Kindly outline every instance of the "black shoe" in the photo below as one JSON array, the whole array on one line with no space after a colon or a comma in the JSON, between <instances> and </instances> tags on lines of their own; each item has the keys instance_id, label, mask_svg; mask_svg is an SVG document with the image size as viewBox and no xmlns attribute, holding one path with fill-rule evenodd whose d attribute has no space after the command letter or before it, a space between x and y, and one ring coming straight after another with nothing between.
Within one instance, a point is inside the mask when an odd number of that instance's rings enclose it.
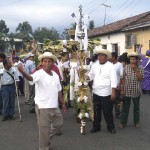
<instances>
[{"instance_id":1,"label":"black shoe","mask_svg":"<svg viewBox=\"0 0 150 150\"><path fill-rule=\"evenodd\" d=\"M111 134L115 134L116 132L116 130L114 129L108 129L108 130Z\"/></svg>"},{"instance_id":2,"label":"black shoe","mask_svg":"<svg viewBox=\"0 0 150 150\"><path fill-rule=\"evenodd\" d=\"M27 101L25 101L25 105L31 105L31 103Z\"/></svg>"},{"instance_id":3,"label":"black shoe","mask_svg":"<svg viewBox=\"0 0 150 150\"><path fill-rule=\"evenodd\" d=\"M90 132L91 133L99 132L100 130L100 128L94 129L96 128L92 128Z\"/></svg>"},{"instance_id":4,"label":"black shoe","mask_svg":"<svg viewBox=\"0 0 150 150\"><path fill-rule=\"evenodd\" d=\"M29 113L35 113L35 109L31 109L30 111L29 109Z\"/></svg>"},{"instance_id":5,"label":"black shoe","mask_svg":"<svg viewBox=\"0 0 150 150\"><path fill-rule=\"evenodd\" d=\"M12 115L13 116L9 116L7 117L11 120L15 120L16 118Z\"/></svg>"},{"instance_id":6,"label":"black shoe","mask_svg":"<svg viewBox=\"0 0 150 150\"><path fill-rule=\"evenodd\" d=\"M56 134L57 136L61 136L62 135L62 131L60 129Z\"/></svg>"},{"instance_id":7,"label":"black shoe","mask_svg":"<svg viewBox=\"0 0 150 150\"><path fill-rule=\"evenodd\" d=\"M2 121L5 121L9 119L9 117L7 116L3 116Z\"/></svg>"}]
</instances>

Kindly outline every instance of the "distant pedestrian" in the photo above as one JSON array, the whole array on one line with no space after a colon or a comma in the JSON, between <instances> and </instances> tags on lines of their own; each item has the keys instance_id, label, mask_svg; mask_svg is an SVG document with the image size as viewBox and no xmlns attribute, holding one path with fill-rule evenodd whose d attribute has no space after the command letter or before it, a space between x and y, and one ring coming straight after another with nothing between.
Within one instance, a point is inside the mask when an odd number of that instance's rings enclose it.
<instances>
[{"instance_id":1,"label":"distant pedestrian","mask_svg":"<svg viewBox=\"0 0 150 150\"><path fill-rule=\"evenodd\" d=\"M29 105L34 101L35 91L35 86L34 85L30 85L28 80L25 79L25 104ZM25 63L25 69L26 73L30 74L31 75L35 69L35 65L33 59L34 61L34 53L33 55L30 51L26 56L26 60L27 59Z\"/></svg>"},{"instance_id":2,"label":"distant pedestrian","mask_svg":"<svg viewBox=\"0 0 150 150\"><path fill-rule=\"evenodd\" d=\"M20 95L24 96L24 79L22 73L19 72L17 68L18 67L15 67L16 65L21 64L23 66L25 65L21 62L19 57L15 57L14 60L14 66L15 68L18 73L19 78L18 89L18 95L22 94Z\"/></svg>"},{"instance_id":3,"label":"distant pedestrian","mask_svg":"<svg viewBox=\"0 0 150 150\"><path fill-rule=\"evenodd\" d=\"M141 89L141 82L144 76L144 70L142 66L140 66L138 62L139 62L140 55L137 53L135 52L129 55L130 64L125 66L123 73L121 84L122 84L121 89L121 93L122 97L124 97L122 109L120 123L119 127L122 128L126 126L127 124L128 117L131 100L131 99L133 100L134 108L133 115L134 119L134 123L135 127L139 127L140 115L140 97L142 92Z\"/></svg>"},{"instance_id":4,"label":"distant pedestrian","mask_svg":"<svg viewBox=\"0 0 150 150\"><path fill-rule=\"evenodd\" d=\"M22 67L17 68L24 76L24 77L30 81L30 84L35 84L35 101L37 118L39 130L39 150L50 150L51 148L51 139L58 131L61 127L63 123L63 119L62 115L58 106L58 99L62 106L63 111L66 111L66 106L64 102L62 97L61 86L60 82L59 77L55 72L51 70L54 61L56 61L56 57L49 52L46 52L38 57L41 62L42 68L31 75L27 74Z\"/></svg>"},{"instance_id":5,"label":"distant pedestrian","mask_svg":"<svg viewBox=\"0 0 150 150\"><path fill-rule=\"evenodd\" d=\"M121 106L120 102L121 104L120 93L120 80L122 76L123 72L123 67L122 63L121 63L117 61L118 55L116 52L112 52L111 55L112 56L110 60L113 64L116 72L117 79L117 83L116 96L114 101L115 109L115 114L117 118L119 118L121 113L120 104Z\"/></svg>"}]
</instances>

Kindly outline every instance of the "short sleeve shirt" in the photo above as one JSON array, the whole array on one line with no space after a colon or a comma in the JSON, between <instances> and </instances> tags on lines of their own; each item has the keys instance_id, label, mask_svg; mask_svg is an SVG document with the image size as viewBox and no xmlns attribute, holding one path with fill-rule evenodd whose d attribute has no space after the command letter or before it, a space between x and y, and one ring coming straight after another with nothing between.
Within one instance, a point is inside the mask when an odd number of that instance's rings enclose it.
<instances>
[{"instance_id":1,"label":"short sleeve shirt","mask_svg":"<svg viewBox=\"0 0 150 150\"><path fill-rule=\"evenodd\" d=\"M33 77L33 81L28 82L31 84L35 84L35 104L37 104L39 108L57 108L58 106L58 92L61 91L61 87L59 78L57 74L53 71L52 72L53 75L52 76L48 74L42 69L41 69L30 75Z\"/></svg>"}]
</instances>

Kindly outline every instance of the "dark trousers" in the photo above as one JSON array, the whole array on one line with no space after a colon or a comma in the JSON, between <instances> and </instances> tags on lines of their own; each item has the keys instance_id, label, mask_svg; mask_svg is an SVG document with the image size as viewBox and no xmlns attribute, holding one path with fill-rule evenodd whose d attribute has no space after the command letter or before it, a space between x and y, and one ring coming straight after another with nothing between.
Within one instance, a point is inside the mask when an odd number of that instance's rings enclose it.
<instances>
[{"instance_id":1,"label":"dark trousers","mask_svg":"<svg viewBox=\"0 0 150 150\"><path fill-rule=\"evenodd\" d=\"M23 77L19 76L19 85L18 83L19 92L22 94L24 94L24 81Z\"/></svg>"},{"instance_id":2,"label":"dark trousers","mask_svg":"<svg viewBox=\"0 0 150 150\"><path fill-rule=\"evenodd\" d=\"M15 84L8 86L2 86L1 90L3 99L3 113L2 111L3 115L4 116L12 116L15 112L15 97L16 91L15 93L16 87L15 89Z\"/></svg>"},{"instance_id":3,"label":"dark trousers","mask_svg":"<svg viewBox=\"0 0 150 150\"><path fill-rule=\"evenodd\" d=\"M139 120L140 116L140 95L139 97L133 98L129 97L125 97L123 103L121 115L121 118L120 123L125 126L127 123L129 111L130 107L131 99L133 100L134 108L133 113L134 119L134 123L135 125L138 124L140 119Z\"/></svg>"},{"instance_id":4,"label":"dark trousers","mask_svg":"<svg viewBox=\"0 0 150 150\"><path fill-rule=\"evenodd\" d=\"M2 114L3 104L2 99L1 88L0 90L0 115Z\"/></svg>"},{"instance_id":5,"label":"dark trousers","mask_svg":"<svg viewBox=\"0 0 150 150\"><path fill-rule=\"evenodd\" d=\"M113 115L113 103L114 102L110 101L110 96L104 96L106 97L99 96L95 94L93 94L93 99L94 115L93 128L95 129L99 129L101 128L102 112L103 111L104 118L106 122L107 126L107 129L111 129L110 130L115 128L114 124Z\"/></svg>"}]
</instances>

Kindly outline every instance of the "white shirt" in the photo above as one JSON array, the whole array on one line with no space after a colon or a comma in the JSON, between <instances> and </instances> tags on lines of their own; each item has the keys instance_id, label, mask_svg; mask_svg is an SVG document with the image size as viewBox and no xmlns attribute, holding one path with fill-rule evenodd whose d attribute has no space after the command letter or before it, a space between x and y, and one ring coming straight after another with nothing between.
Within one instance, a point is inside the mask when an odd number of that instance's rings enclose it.
<instances>
[{"instance_id":1,"label":"white shirt","mask_svg":"<svg viewBox=\"0 0 150 150\"><path fill-rule=\"evenodd\" d=\"M18 69L17 65L20 64L18 65L22 64L20 65L24 66L22 62L20 61L14 63L14 67L18 74L18 76L24 77L23 76L23 75Z\"/></svg>"},{"instance_id":2,"label":"white shirt","mask_svg":"<svg viewBox=\"0 0 150 150\"><path fill-rule=\"evenodd\" d=\"M112 88L116 88L117 86L117 79L115 70L113 64L107 61L106 63L101 65L100 63L95 63L92 67L88 75L91 81L92 79L93 81L93 93L99 96L107 96L111 95L112 91Z\"/></svg>"},{"instance_id":3,"label":"white shirt","mask_svg":"<svg viewBox=\"0 0 150 150\"><path fill-rule=\"evenodd\" d=\"M42 69L41 69L30 75L33 77L33 81L28 82L32 85L35 84L35 96L34 101L35 99L35 104L37 104L39 108L57 108L58 106L58 92L61 91L61 87L59 77L54 71L52 71L53 75L51 76L48 74Z\"/></svg>"},{"instance_id":4,"label":"white shirt","mask_svg":"<svg viewBox=\"0 0 150 150\"><path fill-rule=\"evenodd\" d=\"M13 84L15 79L15 81L19 81L19 79L18 75L16 71L12 66L7 72L5 69L1 69L0 73L1 77L1 81L0 79L1 85L6 85ZM12 76L12 77L7 73L8 71Z\"/></svg>"},{"instance_id":5,"label":"white shirt","mask_svg":"<svg viewBox=\"0 0 150 150\"><path fill-rule=\"evenodd\" d=\"M117 87L120 83L120 79L123 74L123 65L119 62L118 61L115 65L114 63L114 67L116 71L117 81Z\"/></svg>"}]
</instances>

